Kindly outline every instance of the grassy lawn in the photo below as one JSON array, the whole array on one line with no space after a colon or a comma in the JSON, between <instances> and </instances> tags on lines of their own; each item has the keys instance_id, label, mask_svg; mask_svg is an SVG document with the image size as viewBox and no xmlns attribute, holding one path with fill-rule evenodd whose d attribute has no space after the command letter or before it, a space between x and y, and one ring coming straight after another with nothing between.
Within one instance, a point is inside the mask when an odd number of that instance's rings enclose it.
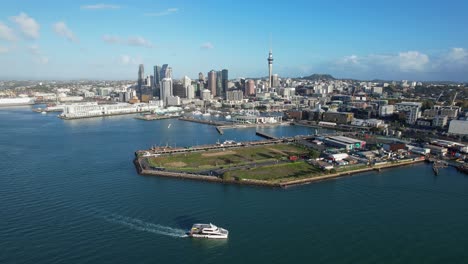
<instances>
[{"instance_id":1,"label":"grassy lawn","mask_svg":"<svg viewBox=\"0 0 468 264\"><path fill-rule=\"evenodd\" d=\"M148 161L151 166L160 167L164 167L170 169L175 169L194 172L207 169L232 166L270 160L284 159L294 155L298 156L303 155L308 153L307 150L292 144L277 144L279 145L274 145L250 147L246 147L235 149L227 149L223 151L218 150L214 151L187 153L170 155L148 158Z\"/></svg>"},{"instance_id":2,"label":"grassy lawn","mask_svg":"<svg viewBox=\"0 0 468 264\"><path fill-rule=\"evenodd\" d=\"M229 178L238 177L242 179L247 179L264 180L273 181L285 179L289 179L313 176L315 174L319 175L323 172L319 169L302 161L298 161L300 162L277 164L275 165L256 167L258 168L247 169L243 169L232 171L225 173L224 177Z\"/></svg>"}]
</instances>

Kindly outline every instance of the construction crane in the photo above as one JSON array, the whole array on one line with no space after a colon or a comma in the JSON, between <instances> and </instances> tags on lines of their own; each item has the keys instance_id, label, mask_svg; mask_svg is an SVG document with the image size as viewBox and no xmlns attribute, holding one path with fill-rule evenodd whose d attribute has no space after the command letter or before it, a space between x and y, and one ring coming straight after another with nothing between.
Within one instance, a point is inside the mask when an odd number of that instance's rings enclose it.
<instances>
[{"instance_id":1,"label":"construction crane","mask_svg":"<svg viewBox=\"0 0 468 264\"><path fill-rule=\"evenodd\" d=\"M443 90L438 97L435 102L435 104L437 104L443 94Z\"/></svg>"},{"instance_id":2,"label":"construction crane","mask_svg":"<svg viewBox=\"0 0 468 264\"><path fill-rule=\"evenodd\" d=\"M456 91L451 103L451 106L454 106L455 102L458 92L459 91Z\"/></svg>"}]
</instances>

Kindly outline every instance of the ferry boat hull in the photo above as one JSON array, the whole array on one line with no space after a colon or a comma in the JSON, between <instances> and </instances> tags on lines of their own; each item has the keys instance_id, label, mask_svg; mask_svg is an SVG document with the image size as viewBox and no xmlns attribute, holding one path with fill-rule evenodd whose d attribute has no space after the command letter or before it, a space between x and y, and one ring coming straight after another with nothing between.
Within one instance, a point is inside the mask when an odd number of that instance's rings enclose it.
<instances>
[{"instance_id":1,"label":"ferry boat hull","mask_svg":"<svg viewBox=\"0 0 468 264\"><path fill-rule=\"evenodd\" d=\"M189 237L196 238L217 239L227 239L228 237L229 232L225 229L216 226L210 223L211 224L194 224L190 230L187 234Z\"/></svg>"}]
</instances>

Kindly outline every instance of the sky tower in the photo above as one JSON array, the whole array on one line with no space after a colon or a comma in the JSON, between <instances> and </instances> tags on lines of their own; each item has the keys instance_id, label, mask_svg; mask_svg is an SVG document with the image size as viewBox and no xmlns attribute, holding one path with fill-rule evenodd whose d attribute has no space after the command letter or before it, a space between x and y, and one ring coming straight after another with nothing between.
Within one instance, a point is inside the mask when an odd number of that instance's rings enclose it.
<instances>
[{"instance_id":1,"label":"sky tower","mask_svg":"<svg viewBox=\"0 0 468 264\"><path fill-rule=\"evenodd\" d=\"M272 87L272 69L273 59L272 52L271 48L269 54L268 58L269 74L269 86L268 86L270 90Z\"/></svg>"}]
</instances>

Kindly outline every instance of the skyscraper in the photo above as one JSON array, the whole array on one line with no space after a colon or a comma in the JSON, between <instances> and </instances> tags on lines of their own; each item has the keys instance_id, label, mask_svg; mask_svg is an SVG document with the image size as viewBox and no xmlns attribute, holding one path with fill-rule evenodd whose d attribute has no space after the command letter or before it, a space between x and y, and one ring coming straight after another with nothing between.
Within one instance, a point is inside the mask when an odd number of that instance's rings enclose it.
<instances>
[{"instance_id":1,"label":"skyscraper","mask_svg":"<svg viewBox=\"0 0 468 264\"><path fill-rule=\"evenodd\" d=\"M228 88L228 81L229 83L228 76L228 71L227 69L223 69L222 72L222 90L223 94L226 94L226 92Z\"/></svg>"},{"instance_id":2,"label":"skyscraper","mask_svg":"<svg viewBox=\"0 0 468 264\"><path fill-rule=\"evenodd\" d=\"M167 67L166 74L165 73L165 78L171 78L171 80L173 76L172 73L172 67Z\"/></svg>"},{"instance_id":3,"label":"skyscraper","mask_svg":"<svg viewBox=\"0 0 468 264\"><path fill-rule=\"evenodd\" d=\"M279 78L278 74L273 74L272 79L272 87L269 88L275 87L273 88L278 88L280 85Z\"/></svg>"},{"instance_id":4,"label":"skyscraper","mask_svg":"<svg viewBox=\"0 0 468 264\"><path fill-rule=\"evenodd\" d=\"M269 88L273 87L272 86L272 70L273 60L272 51L270 48L269 56L267 60L268 60L269 72L269 81L268 79Z\"/></svg>"},{"instance_id":5,"label":"skyscraper","mask_svg":"<svg viewBox=\"0 0 468 264\"><path fill-rule=\"evenodd\" d=\"M155 67L154 65L154 76L153 82L154 94L152 95L160 97L160 83L162 79L161 76L161 67L156 65Z\"/></svg>"},{"instance_id":6,"label":"skyscraper","mask_svg":"<svg viewBox=\"0 0 468 264\"><path fill-rule=\"evenodd\" d=\"M143 86L145 81L144 78L144 65L142 64L139 65L138 76L138 82L137 86L138 95L137 95L141 101L142 87Z\"/></svg>"},{"instance_id":7,"label":"skyscraper","mask_svg":"<svg viewBox=\"0 0 468 264\"><path fill-rule=\"evenodd\" d=\"M255 82L252 80L247 80L249 81L245 82L245 94L246 98L247 96L251 96L255 94Z\"/></svg>"},{"instance_id":8,"label":"skyscraper","mask_svg":"<svg viewBox=\"0 0 468 264\"><path fill-rule=\"evenodd\" d=\"M216 93L216 85L217 75L216 71L212 70L208 73L208 89L211 93L214 98L217 94Z\"/></svg>"},{"instance_id":9,"label":"skyscraper","mask_svg":"<svg viewBox=\"0 0 468 264\"><path fill-rule=\"evenodd\" d=\"M221 97L223 96L223 92L222 71L217 71L216 80L216 94L217 96Z\"/></svg>"},{"instance_id":10,"label":"skyscraper","mask_svg":"<svg viewBox=\"0 0 468 264\"><path fill-rule=\"evenodd\" d=\"M205 80L204 76L202 72L200 72L199 75L199 80L200 82L204 82Z\"/></svg>"},{"instance_id":11,"label":"skyscraper","mask_svg":"<svg viewBox=\"0 0 468 264\"><path fill-rule=\"evenodd\" d=\"M160 72L160 76L161 80L165 78L166 78L166 74L168 66L168 64L163 64Z\"/></svg>"},{"instance_id":12,"label":"skyscraper","mask_svg":"<svg viewBox=\"0 0 468 264\"><path fill-rule=\"evenodd\" d=\"M167 98L171 96L173 96L173 82L171 78L163 78L161 82L161 98L159 98L163 101L163 105L166 106L167 104Z\"/></svg>"},{"instance_id":13,"label":"skyscraper","mask_svg":"<svg viewBox=\"0 0 468 264\"><path fill-rule=\"evenodd\" d=\"M184 76L181 80L182 83L185 89L188 85L190 85L192 81L188 76Z\"/></svg>"}]
</instances>

